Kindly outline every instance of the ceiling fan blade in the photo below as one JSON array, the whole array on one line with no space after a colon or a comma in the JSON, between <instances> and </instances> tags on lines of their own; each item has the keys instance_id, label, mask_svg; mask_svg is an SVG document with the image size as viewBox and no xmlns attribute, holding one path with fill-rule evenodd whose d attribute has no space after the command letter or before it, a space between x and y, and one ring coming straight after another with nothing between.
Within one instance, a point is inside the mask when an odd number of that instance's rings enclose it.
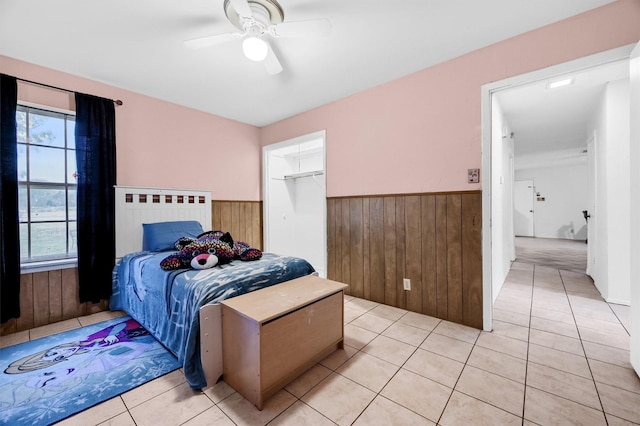
<instances>
[{"instance_id":1,"label":"ceiling fan blade","mask_svg":"<svg viewBox=\"0 0 640 426\"><path fill-rule=\"evenodd\" d=\"M277 37L294 37L317 36L328 36L331 32L331 22L326 19L313 19L313 20L285 22L271 26L273 35Z\"/></svg>"},{"instance_id":2,"label":"ceiling fan blade","mask_svg":"<svg viewBox=\"0 0 640 426\"><path fill-rule=\"evenodd\" d=\"M184 41L184 45L191 49L199 49L221 44L232 41L242 38L245 35L241 33L225 33L221 34L213 35Z\"/></svg>"},{"instance_id":3,"label":"ceiling fan blade","mask_svg":"<svg viewBox=\"0 0 640 426\"><path fill-rule=\"evenodd\" d=\"M282 65L277 57L270 44L267 42L268 48L268 52L266 57L263 62L266 70L268 74L273 75L279 74L283 69Z\"/></svg>"},{"instance_id":4,"label":"ceiling fan blade","mask_svg":"<svg viewBox=\"0 0 640 426\"><path fill-rule=\"evenodd\" d=\"M229 0L232 6L238 14L239 16L247 18L252 16L252 12L248 0Z\"/></svg>"}]
</instances>

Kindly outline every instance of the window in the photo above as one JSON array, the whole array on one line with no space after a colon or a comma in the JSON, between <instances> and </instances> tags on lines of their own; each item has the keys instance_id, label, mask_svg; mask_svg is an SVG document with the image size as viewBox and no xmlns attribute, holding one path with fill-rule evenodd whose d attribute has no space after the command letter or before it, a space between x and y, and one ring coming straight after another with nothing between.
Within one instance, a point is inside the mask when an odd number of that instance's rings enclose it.
<instances>
[{"instance_id":1,"label":"window","mask_svg":"<svg viewBox=\"0 0 640 426\"><path fill-rule=\"evenodd\" d=\"M18 138L18 165L20 244L21 263L26 263L74 258L77 256L76 238L76 188L75 119L74 115L19 105L17 110Z\"/></svg>"}]
</instances>

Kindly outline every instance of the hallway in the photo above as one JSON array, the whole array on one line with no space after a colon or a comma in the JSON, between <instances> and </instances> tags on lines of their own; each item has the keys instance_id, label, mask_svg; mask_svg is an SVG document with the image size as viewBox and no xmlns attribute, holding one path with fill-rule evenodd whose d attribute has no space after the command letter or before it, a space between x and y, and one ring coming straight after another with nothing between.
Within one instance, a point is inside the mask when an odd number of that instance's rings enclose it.
<instances>
[{"instance_id":1,"label":"hallway","mask_svg":"<svg viewBox=\"0 0 640 426\"><path fill-rule=\"evenodd\" d=\"M551 239L546 238L515 237L516 253L516 261L543 266L550 266L562 270L567 270L584 273L587 267L587 244L580 240Z\"/></svg>"},{"instance_id":2,"label":"hallway","mask_svg":"<svg viewBox=\"0 0 640 426\"><path fill-rule=\"evenodd\" d=\"M640 380L629 363L629 307L607 303L602 298L589 277L583 273L586 262L586 244L579 242L524 238L516 238L517 258L494 305L494 334L525 342L527 351L520 352L526 361L524 418L540 424L617 424L640 423Z\"/></svg>"}]
</instances>

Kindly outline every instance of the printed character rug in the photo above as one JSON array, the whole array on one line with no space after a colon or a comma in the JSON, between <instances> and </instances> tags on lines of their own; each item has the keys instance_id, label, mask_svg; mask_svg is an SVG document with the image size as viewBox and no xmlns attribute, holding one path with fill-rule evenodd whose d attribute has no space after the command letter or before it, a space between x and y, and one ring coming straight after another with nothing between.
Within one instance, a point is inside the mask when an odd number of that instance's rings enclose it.
<instances>
[{"instance_id":1,"label":"printed character rug","mask_svg":"<svg viewBox=\"0 0 640 426\"><path fill-rule=\"evenodd\" d=\"M37 425L54 423L179 368L178 360L158 342L129 315L5 348L0 350L0 425Z\"/></svg>"}]
</instances>

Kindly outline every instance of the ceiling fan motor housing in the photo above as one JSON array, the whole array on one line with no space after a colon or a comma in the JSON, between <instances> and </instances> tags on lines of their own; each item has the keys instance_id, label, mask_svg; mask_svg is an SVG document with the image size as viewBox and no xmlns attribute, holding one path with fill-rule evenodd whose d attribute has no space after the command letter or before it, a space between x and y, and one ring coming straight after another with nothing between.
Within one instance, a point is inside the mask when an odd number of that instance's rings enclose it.
<instances>
[{"instance_id":1,"label":"ceiling fan motor housing","mask_svg":"<svg viewBox=\"0 0 640 426\"><path fill-rule=\"evenodd\" d=\"M233 6L230 0L225 0L224 7L225 13L230 22L239 29L251 35L259 36L269 32L269 27L283 22L284 18L284 14L281 6L274 0L249 0L248 3L252 13L252 17L244 17L239 14Z\"/></svg>"}]
</instances>

